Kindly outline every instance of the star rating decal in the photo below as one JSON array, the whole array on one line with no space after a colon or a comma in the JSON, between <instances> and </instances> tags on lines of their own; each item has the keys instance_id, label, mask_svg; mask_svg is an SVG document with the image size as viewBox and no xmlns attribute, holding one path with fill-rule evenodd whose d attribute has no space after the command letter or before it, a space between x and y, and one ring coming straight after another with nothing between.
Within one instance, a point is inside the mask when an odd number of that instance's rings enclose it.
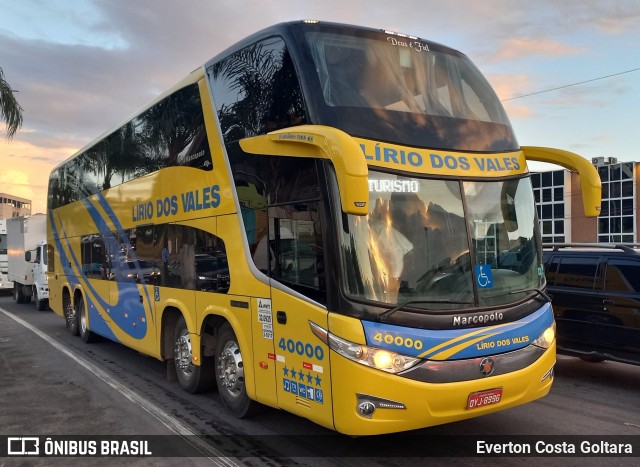
<instances>
[{"instance_id":1,"label":"star rating decal","mask_svg":"<svg viewBox=\"0 0 640 467\"><path fill-rule=\"evenodd\" d=\"M293 380L298 380L301 382L305 382L305 377L308 384L314 384L317 386L321 386L322 380L317 372L314 376L309 370L306 374L301 370L296 372L295 368L289 368L285 365L283 368L284 377L289 377Z\"/></svg>"}]
</instances>

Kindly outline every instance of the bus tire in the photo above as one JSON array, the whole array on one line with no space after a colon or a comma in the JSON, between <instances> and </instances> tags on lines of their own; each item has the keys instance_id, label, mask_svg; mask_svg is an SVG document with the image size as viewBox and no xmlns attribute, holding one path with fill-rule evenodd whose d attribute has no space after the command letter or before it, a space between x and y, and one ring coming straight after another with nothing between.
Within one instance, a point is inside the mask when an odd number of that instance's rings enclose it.
<instances>
[{"instance_id":1,"label":"bus tire","mask_svg":"<svg viewBox=\"0 0 640 467\"><path fill-rule=\"evenodd\" d=\"M86 343L93 343L98 340L98 336L94 333L88 328L88 311L84 305L84 300L81 295L76 302L76 314L78 318L79 324L79 333L82 340Z\"/></svg>"},{"instance_id":2,"label":"bus tire","mask_svg":"<svg viewBox=\"0 0 640 467\"><path fill-rule=\"evenodd\" d=\"M225 323L220 329L218 334L216 358L216 379L221 401L224 407L228 410L235 416L239 418L244 418L253 414L257 409L258 403L250 399L247 394L244 373L244 365L242 356L237 337L229 324Z\"/></svg>"},{"instance_id":3,"label":"bus tire","mask_svg":"<svg viewBox=\"0 0 640 467\"><path fill-rule=\"evenodd\" d=\"M190 393L196 393L208 390L213 386L213 380L215 375L213 358L209 358L203 357L201 365L197 366L192 363L192 356L190 335L183 316L181 316L177 319L174 335L174 364L178 381L181 387L186 391Z\"/></svg>"},{"instance_id":4,"label":"bus tire","mask_svg":"<svg viewBox=\"0 0 640 467\"><path fill-rule=\"evenodd\" d=\"M78 317L75 309L72 304L69 296L66 296L64 302L64 311L66 322L66 326L70 333L74 336L79 336L79 328Z\"/></svg>"}]
</instances>

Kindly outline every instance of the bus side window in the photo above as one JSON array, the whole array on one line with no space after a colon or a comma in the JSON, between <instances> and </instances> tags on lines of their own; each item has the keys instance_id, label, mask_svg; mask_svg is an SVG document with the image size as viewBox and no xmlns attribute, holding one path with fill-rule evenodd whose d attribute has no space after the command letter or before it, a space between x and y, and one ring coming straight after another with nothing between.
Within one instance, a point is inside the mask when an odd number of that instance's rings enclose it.
<instances>
[{"instance_id":1,"label":"bus side window","mask_svg":"<svg viewBox=\"0 0 640 467\"><path fill-rule=\"evenodd\" d=\"M136 250L135 252L138 263L136 273L139 276L137 282L149 285L160 285L161 273L160 265L162 246L156 239L157 236L162 236L163 226L143 225L136 228L135 237L136 235Z\"/></svg>"},{"instance_id":2,"label":"bus side window","mask_svg":"<svg viewBox=\"0 0 640 467\"><path fill-rule=\"evenodd\" d=\"M196 230L195 258L196 286L196 290L223 293L228 293L230 286L230 276L225 245L223 240L212 234L201 230Z\"/></svg>"},{"instance_id":3,"label":"bus side window","mask_svg":"<svg viewBox=\"0 0 640 467\"><path fill-rule=\"evenodd\" d=\"M318 208L319 202L300 203L269 208L270 225L273 229L273 233L268 234L271 239L269 253L271 257L272 277L305 295L321 303L326 303L326 293L324 267L324 254Z\"/></svg>"},{"instance_id":4,"label":"bus side window","mask_svg":"<svg viewBox=\"0 0 640 467\"><path fill-rule=\"evenodd\" d=\"M195 290L196 281L195 260L195 237L193 229L185 226L170 224L167 230L166 243L164 247L163 258L164 265L162 275L162 285L169 287Z\"/></svg>"},{"instance_id":5,"label":"bus side window","mask_svg":"<svg viewBox=\"0 0 640 467\"><path fill-rule=\"evenodd\" d=\"M101 234L92 234L94 235L83 236L81 239L81 255L82 269L87 278L93 278L98 279L102 278L102 265L105 253L104 243Z\"/></svg>"}]
</instances>

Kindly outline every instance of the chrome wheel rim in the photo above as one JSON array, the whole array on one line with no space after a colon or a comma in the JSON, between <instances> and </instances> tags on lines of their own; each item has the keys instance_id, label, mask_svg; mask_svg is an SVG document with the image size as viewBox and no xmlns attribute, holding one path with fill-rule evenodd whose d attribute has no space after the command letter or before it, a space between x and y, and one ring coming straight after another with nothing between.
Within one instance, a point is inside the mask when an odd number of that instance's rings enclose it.
<instances>
[{"instance_id":1,"label":"chrome wheel rim","mask_svg":"<svg viewBox=\"0 0 640 467\"><path fill-rule=\"evenodd\" d=\"M81 313L80 316L80 323L81 331L83 334L86 333L87 329L86 317L84 313Z\"/></svg>"},{"instance_id":2,"label":"chrome wheel rim","mask_svg":"<svg viewBox=\"0 0 640 467\"><path fill-rule=\"evenodd\" d=\"M192 350L190 336L188 330L184 329L176 341L174 354L176 369L180 371L184 374L190 374L192 365Z\"/></svg>"},{"instance_id":3,"label":"chrome wheel rim","mask_svg":"<svg viewBox=\"0 0 640 467\"><path fill-rule=\"evenodd\" d=\"M218 358L218 362L217 366L218 372L218 377L222 385L231 396L236 397L240 396L244 389L244 374L242 356L239 348L236 342L228 341Z\"/></svg>"},{"instance_id":4,"label":"chrome wheel rim","mask_svg":"<svg viewBox=\"0 0 640 467\"><path fill-rule=\"evenodd\" d=\"M73 322L74 324L76 311L70 302L67 306L66 312L67 318L67 324L72 326Z\"/></svg>"}]
</instances>

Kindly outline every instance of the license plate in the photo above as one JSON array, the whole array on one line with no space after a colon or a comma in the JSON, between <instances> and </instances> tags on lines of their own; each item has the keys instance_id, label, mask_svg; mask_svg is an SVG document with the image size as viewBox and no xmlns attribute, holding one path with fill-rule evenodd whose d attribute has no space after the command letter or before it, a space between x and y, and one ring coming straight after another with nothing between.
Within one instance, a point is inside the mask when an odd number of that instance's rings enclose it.
<instances>
[{"instance_id":1,"label":"license plate","mask_svg":"<svg viewBox=\"0 0 640 467\"><path fill-rule=\"evenodd\" d=\"M495 404L500 402L502 395L502 388L497 388L489 390L473 393L469 395L466 408L469 409L473 409L489 405Z\"/></svg>"}]
</instances>

